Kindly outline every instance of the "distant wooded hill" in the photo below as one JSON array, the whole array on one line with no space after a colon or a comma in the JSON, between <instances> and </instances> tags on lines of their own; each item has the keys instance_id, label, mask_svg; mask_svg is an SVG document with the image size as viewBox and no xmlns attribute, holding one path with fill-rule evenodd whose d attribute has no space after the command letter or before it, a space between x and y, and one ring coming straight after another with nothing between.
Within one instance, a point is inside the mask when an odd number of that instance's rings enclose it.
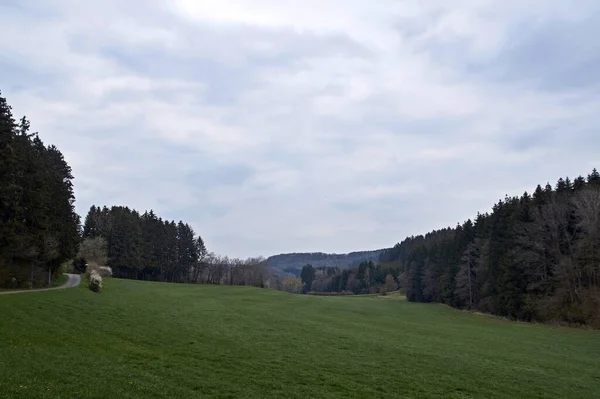
<instances>
[{"instance_id":1,"label":"distant wooded hill","mask_svg":"<svg viewBox=\"0 0 600 399\"><path fill-rule=\"evenodd\" d=\"M275 268L298 277L303 266L309 264L316 268L328 266L331 267L339 267L340 269L357 267L362 261L377 261L384 249L379 250L353 252L346 254L328 254L320 252L312 253L299 253L281 254L269 257L266 264L271 268Z\"/></svg>"}]
</instances>

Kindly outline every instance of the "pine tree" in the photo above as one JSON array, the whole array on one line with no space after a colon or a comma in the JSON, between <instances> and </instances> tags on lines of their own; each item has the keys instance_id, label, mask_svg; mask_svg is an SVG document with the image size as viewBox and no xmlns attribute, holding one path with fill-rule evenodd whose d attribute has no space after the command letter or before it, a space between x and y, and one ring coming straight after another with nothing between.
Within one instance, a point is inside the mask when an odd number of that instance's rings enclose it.
<instances>
[{"instance_id":1,"label":"pine tree","mask_svg":"<svg viewBox=\"0 0 600 399\"><path fill-rule=\"evenodd\" d=\"M8 279L22 285L27 281L29 286L48 284L62 262L73 257L77 251L79 239L79 217L75 212L71 170L60 151L54 146L46 147L36 133L30 133L30 122L24 117L16 125L5 99L0 97L0 155L4 159L0 166L0 243L0 284L6 284Z\"/></svg>"},{"instance_id":2,"label":"pine tree","mask_svg":"<svg viewBox=\"0 0 600 399\"><path fill-rule=\"evenodd\" d=\"M19 172L18 155L15 148L16 124L12 115L11 107L7 104L6 99L2 97L0 92L0 158L2 161L0 163L0 242L6 244L0 246L0 271L5 271L0 274L0 284L5 284L11 276L8 269L12 263L14 243L16 224L16 216L20 208L18 199L20 195L21 188L18 185L16 180Z\"/></svg>"},{"instance_id":3,"label":"pine tree","mask_svg":"<svg viewBox=\"0 0 600 399\"><path fill-rule=\"evenodd\" d=\"M306 292L310 292L312 287L313 280L315 279L315 270L312 265L308 264L304 266L303 266L300 274L301 280L303 284L304 290Z\"/></svg>"},{"instance_id":4,"label":"pine tree","mask_svg":"<svg viewBox=\"0 0 600 399\"><path fill-rule=\"evenodd\" d=\"M594 168L591 174L588 175L587 179L587 183L591 185L600 185L600 173L596 170L598 169Z\"/></svg>"}]
</instances>

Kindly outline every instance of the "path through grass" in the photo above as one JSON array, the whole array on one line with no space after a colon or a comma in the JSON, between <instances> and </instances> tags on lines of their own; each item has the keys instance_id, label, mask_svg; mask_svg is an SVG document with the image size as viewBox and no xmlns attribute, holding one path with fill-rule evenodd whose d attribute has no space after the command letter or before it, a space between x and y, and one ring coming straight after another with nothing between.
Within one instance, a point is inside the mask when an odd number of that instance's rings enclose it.
<instances>
[{"instance_id":1,"label":"path through grass","mask_svg":"<svg viewBox=\"0 0 600 399\"><path fill-rule=\"evenodd\" d=\"M59 276L51 282L50 288L60 287L61 286L65 284L69 279L67 275L66 274L62 274ZM21 288L16 288L12 289L8 288L0 288L0 292L4 292L17 291L25 290L27 288L19 287ZM38 289L47 288L47 284L46 287L39 287L34 289Z\"/></svg>"}]
</instances>

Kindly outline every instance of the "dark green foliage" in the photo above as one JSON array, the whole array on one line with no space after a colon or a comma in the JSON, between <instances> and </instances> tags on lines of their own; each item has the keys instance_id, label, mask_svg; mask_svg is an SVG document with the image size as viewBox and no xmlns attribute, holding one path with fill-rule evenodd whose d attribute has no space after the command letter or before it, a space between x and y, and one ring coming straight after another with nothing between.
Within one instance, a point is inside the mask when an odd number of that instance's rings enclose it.
<instances>
[{"instance_id":1,"label":"dark green foliage","mask_svg":"<svg viewBox=\"0 0 600 399\"><path fill-rule=\"evenodd\" d=\"M309 264L303 267L300 274L301 279L304 286L303 290L306 292L311 291L311 289L312 283L315 277L316 270Z\"/></svg>"},{"instance_id":2,"label":"dark green foliage","mask_svg":"<svg viewBox=\"0 0 600 399\"><path fill-rule=\"evenodd\" d=\"M579 177L573 181L568 178L558 180L555 190L549 183L544 186L538 185L533 194L524 193L521 197L506 197L494 205L491 213L477 214L475 220L419 236L413 236L380 253L378 266L371 261L361 262L357 268L331 273L325 272L326 268L318 268L311 287L314 292L351 292L361 294L380 292L388 272L395 279L409 300L415 302L441 302L455 307L474 309L514 319L530 321L553 321L600 326L600 197L600 175L595 168L587 178Z\"/></svg>"},{"instance_id":3,"label":"dark green foliage","mask_svg":"<svg viewBox=\"0 0 600 399\"><path fill-rule=\"evenodd\" d=\"M107 239L108 265L112 268L115 277L134 279L176 282L191 282L197 280L200 268L198 264L208 253L201 237L196 237L192 227L182 222L164 221L155 215L153 211L141 214L127 207L115 206L111 208L92 206L85 220L83 231L84 238L101 237Z\"/></svg>"},{"instance_id":4,"label":"dark green foliage","mask_svg":"<svg viewBox=\"0 0 600 399\"><path fill-rule=\"evenodd\" d=\"M538 185L532 196L526 193L520 197L507 197L495 204L491 213L477 216L474 223L469 220L453 229L434 231L424 236L410 237L381 254L380 261L397 262L400 273L400 285L411 302L441 302L452 306L471 308L519 320L552 321L588 324L600 326L600 245L600 176L595 169L586 179L579 177L573 182L568 178L558 180L555 190L549 183L543 187Z\"/></svg>"},{"instance_id":5,"label":"dark green foliage","mask_svg":"<svg viewBox=\"0 0 600 399\"><path fill-rule=\"evenodd\" d=\"M73 178L71 170L59 149L54 146L45 146L37 133L30 133L30 123L24 116L17 125L12 116L11 109L4 98L0 98L0 286L39 286L49 284L59 269L61 263L72 258L76 254L79 241L79 216L74 212Z\"/></svg>"}]
</instances>

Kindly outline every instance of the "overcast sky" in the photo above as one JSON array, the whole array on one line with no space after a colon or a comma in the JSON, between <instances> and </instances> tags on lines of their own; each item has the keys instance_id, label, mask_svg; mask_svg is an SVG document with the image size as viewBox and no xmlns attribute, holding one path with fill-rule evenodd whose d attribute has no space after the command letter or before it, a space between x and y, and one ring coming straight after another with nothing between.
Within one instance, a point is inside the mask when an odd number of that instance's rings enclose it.
<instances>
[{"instance_id":1,"label":"overcast sky","mask_svg":"<svg viewBox=\"0 0 600 399\"><path fill-rule=\"evenodd\" d=\"M517 195L565 175L576 177L600 166L600 3L596 0L559 1L333 0L102 0L0 0L0 89L18 117L26 114L46 144L57 144L74 170L78 212L84 217L91 205L127 205L139 210L153 209L162 217L189 222L214 252L241 257L303 251L343 252L388 247L410 235L448 226L486 211L504 194Z\"/></svg>"}]
</instances>

